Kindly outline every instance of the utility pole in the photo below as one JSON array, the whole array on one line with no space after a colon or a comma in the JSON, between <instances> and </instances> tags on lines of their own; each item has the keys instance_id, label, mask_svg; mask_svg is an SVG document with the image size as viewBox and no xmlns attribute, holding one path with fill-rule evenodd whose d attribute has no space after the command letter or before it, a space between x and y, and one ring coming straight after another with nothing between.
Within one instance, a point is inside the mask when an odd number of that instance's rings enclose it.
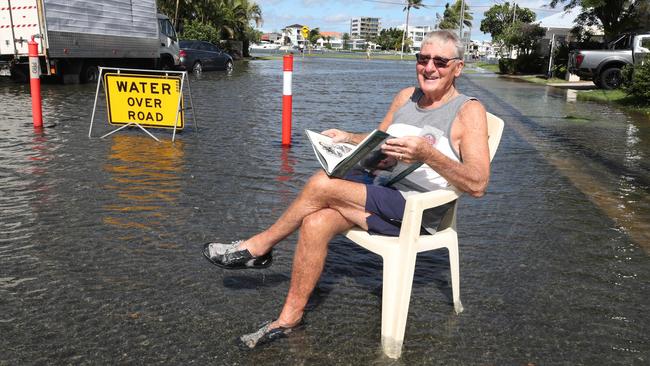
<instances>
[{"instance_id":1,"label":"utility pole","mask_svg":"<svg viewBox=\"0 0 650 366\"><path fill-rule=\"evenodd\" d=\"M177 0L176 3L175 13L174 20L173 24L176 31L178 31L178 16L179 10L180 0Z\"/></svg>"},{"instance_id":2,"label":"utility pole","mask_svg":"<svg viewBox=\"0 0 650 366\"><path fill-rule=\"evenodd\" d=\"M459 29L459 36L462 42L463 38L463 33L464 15L464 0L461 0L460 22Z\"/></svg>"},{"instance_id":3,"label":"utility pole","mask_svg":"<svg viewBox=\"0 0 650 366\"><path fill-rule=\"evenodd\" d=\"M410 5L407 0L407 11L406 22L404 31L402 39L402 42L400 56L400 60L404 60L403 59L404 46L408 31L408 26L410 9Z\"/></svg>"}]
</instances>

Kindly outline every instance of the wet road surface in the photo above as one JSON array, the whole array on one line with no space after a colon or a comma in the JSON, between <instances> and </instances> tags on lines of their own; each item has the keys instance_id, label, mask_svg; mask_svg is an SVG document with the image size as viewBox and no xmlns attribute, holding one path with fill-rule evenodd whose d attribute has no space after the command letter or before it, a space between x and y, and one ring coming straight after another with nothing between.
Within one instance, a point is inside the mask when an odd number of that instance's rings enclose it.
<instances>
[{"instance_id":1,"label":"wet road surface","mask_svg":"<svg viewBox=\"0 0 650 366\"><path fill-rule=\"evenodd\" d=\"M648 363L649 201L650 123L647 118L589 102L568 102L566 90L500 79L488 74L469 74L458 81L459 90L477 97L507 124L494 164L488 194L482 199L463 198L460 205L461 293L465 312L456 317L451 306L447 257L443 250L419 256L401 360L387 360L380 351L381 259L340 237L332 241L325 271L311 300L304 330L271 346L251 351L238 350L234 339L277 315L288 287L295 235L276 246L274 265L269 270L232 272L218 270L201 257L201 244L211 239L234 240L253 234L275 220L318 166L301 130L333 127L364 132L377 126L397 89L415 84L414 67L407 62L297 58L294 71L294 145L288 150L280 146L282 71L281 60L241 62L232 74L208 73L190 79L200 131L195 132L190 124L173 145L168 132L157 132L164 142L158 143L134 129L102 139L87 137L96 86L43 86L45 131L36 133L31 126L28 86L0 81L0 338L0 364L297 364L572 365L581 364L640 365ZM110 130L104 120L96 125L95 136Z\"/></svg>"}]
</instances>

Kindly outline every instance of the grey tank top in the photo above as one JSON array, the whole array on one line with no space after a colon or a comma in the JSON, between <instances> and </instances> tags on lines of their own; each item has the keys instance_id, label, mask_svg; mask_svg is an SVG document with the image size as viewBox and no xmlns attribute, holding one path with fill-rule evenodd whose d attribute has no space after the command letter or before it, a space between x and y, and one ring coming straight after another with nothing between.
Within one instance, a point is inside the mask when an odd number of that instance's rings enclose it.
<instances>
[{"instance_id":1,"label":"grey tank top","mask_svg":"<svg viewBox=\"0 0 650 366\"><path fill-rule=\"evenodd\" d=\"M456 96L440 107L432 109L424 109L418 106L418 102L423 95L421 89L417 88L407 102L395 112L393 122L388 129L388 133L395 137L408 136L423 136L431 141L438 150L452 160L461 161L461 158L454 149L450 138L452 125L461 107L468 101L476 99L462 94ZM423 165L404 179L393 186L406 196L415 193L435 190L448 186L447 181L427 165Z\"/></svg>"},{"instance_id":2,"label":"grey tank top","mask_svg":"<svg viewBox=\"0 0 650 366\"><path fill-rule=\"evenodd\" d=\"M417 87L410 99L394 115L393 122L388 129L388 133L396 137L405 136L423 136L431 141L439 151L455 161L461 161L461 158L452 146L450 137L452 125L460 109L466 102L477 99L461 94L455 97L440 107L433 109L426 109L420 108L417 103L424 93ZM426 165L422 166L397 183L393 187L406 197L411 194L435 190L448 186L447 181L430 167ZM442 218L448 210L452 208L456 201L424 211L422 222L422 229L432 234L437 230Z\"/></svg>"}]
</instances>

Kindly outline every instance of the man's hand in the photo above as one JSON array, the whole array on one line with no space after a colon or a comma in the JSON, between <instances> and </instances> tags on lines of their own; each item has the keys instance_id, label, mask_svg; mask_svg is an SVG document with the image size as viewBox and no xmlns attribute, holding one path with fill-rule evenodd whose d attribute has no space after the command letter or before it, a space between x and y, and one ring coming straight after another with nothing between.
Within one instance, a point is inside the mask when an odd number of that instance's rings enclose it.
<instances>
[{"instance_id":1,"label":"man's hand","mask_svg":"<svg viewBox=\"0 0 650 366\"><path fill-rule=\"evenodd\" d=\"M433 147L425 138L417 136L406 136L399 138L393 138L389 139L381 146L382 152L399 160L409 164L418 161L424 161L431 156Z\"/></svg>"},{"instance_id":2,"label":"man's hand","mask_svg":"<svg viewBox=\"0 0 650 366\"><path fill-rule=\"evenodd\" d=\"M331 138L333 142L338 143L348 143L352 142L352 134L348 132L336 129L329 129L322 132L320 133Z\"/></svg>"}]
</instances>

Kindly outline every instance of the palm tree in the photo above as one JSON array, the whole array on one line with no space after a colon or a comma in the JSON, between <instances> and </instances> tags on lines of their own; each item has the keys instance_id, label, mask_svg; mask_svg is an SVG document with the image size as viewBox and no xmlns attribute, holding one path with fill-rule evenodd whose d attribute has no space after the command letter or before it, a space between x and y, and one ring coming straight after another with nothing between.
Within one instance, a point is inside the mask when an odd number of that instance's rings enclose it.
<instances>
[{"instance_id":1,"label":"palm tree","mask_svg":"<svg viewBox=\"0 0 650 366\"><path fill-rule=\"evenodd\" d=\"M439 22L438 27L440 29L458 29L462 30L463 25L472 28L472 23L473 17L469 5L465 4L463 0L458 0L452 4L447 3L442 17L437 14Z\"/></svg>"},{"instance_id":2,"label":"palm tree","mask_svg":"<svg viewBox=\"0 0 650 366\"><path fill-rule=\"evenodd\" d=\"M342 39L343 41L343 48L344 50L348 49L348 43L350 39L350 37L349 33L343 33Z\"/></svg>"},{"instance_id":3,"label":"palm tree","mask_svg":"<svg viewBox=\"0 0 650 366\"><path fill-rule=\"evenodd\" d=\"M406 37L408 32L408 27L410 10L411 8L418 9L425 6L422 4L422 0L406 0L407 3L403 11L406 11L406 21L405 28L402 39L402 44L401 49L400 58L403 59L404 46Z\"/></svg>"}]
</instances>

